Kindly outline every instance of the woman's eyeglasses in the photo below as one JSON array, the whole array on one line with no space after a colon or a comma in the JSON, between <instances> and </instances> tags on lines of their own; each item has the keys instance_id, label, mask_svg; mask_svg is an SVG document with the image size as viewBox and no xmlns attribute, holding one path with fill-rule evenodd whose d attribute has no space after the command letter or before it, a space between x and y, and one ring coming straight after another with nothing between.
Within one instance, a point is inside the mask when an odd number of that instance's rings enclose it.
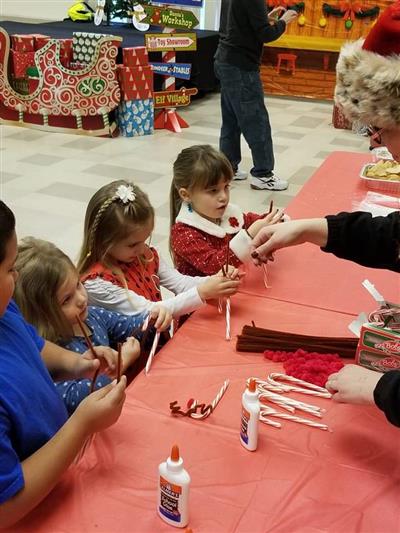
<instances>
[{"instance_id":1,"label":"woman's eyeglasses","mask_svg":"<svg viewBox=\"0 0 400 533\"><path fill-rule=\"evenodd\" d=\"M374 126L368 126L367 129L367 134L370 138L371 141L376 145L381 145L382 143L382 136L383 128L378 128Z\"/></svg>"}]
</instances>

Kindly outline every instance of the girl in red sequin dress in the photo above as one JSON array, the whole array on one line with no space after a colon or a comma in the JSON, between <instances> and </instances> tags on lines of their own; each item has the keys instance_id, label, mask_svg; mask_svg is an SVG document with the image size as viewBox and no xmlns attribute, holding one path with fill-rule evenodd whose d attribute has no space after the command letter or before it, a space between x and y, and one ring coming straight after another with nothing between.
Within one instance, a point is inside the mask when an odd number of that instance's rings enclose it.
<instances>
[{"instance_id":1,"label":"girl in red sequin dress","mask_svg":"<svg viewBox=\"0 0 400 533\"><path fill-rule=\"evenodd\" d=\"M159 257L156 249L146 244L154 228L154 211L146 194L133 183L121 179L102 187L90 200L85 217L84 240L78 264L78 268L89 297L89 303L125 314L139 314L149 311L158 316L156 327L164 330L171 322L171 315L175 318L189 313L200 307L205 301L234 294L238 289L239 281L218 275L207 277L194 277L182 275ZM175 296L164 300L160 306L161 298L160 285L173 292Z\"/></svg>"},{"instance_id":2,"label":"girl in red sequin dress","mask_svg":"<svg viewBox=\"0 0 400 533\"><path fill-rule=\"evenodd\" d=\"M232 167L224 155L208 145L196 145L182 150L174 164L174 175L170 194L171 226L170 247L174 262L180 273L193 276L202 276L216 274L226 262L228 244L230 249L229 264L237 267L250 260L250 245L252 239L262 227L280 221L283 215L282 211L276 210L265 216L254 213L243 213L239 206L229 203L230 193L230 184L233 177Z\"/></svg>"}]
</instances>

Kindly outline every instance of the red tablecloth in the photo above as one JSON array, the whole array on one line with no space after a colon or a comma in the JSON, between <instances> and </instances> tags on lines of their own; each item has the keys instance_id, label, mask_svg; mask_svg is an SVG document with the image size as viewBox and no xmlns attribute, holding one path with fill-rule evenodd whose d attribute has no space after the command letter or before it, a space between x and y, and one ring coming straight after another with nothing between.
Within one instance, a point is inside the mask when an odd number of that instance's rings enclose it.
<instances>
[{"instance_id":1,"label":"red tablecloth","mask_svg":"<svg viewBox=\"0 0 400 533\"><path fill-rule=\"evenodd\" d=\"M266 297L346 313L354 314L375 309L374 301L360 283L368 278L389 301L400 301L400 286L398 274L384 270L366 268L323 252L314 245L306 244L301 246L278 251L275 255L275 262L268 265L268 276L271 289L265 289L261 270L254 267L248 267L248 273L241 289L248 294L261 294ZM345 152L332 153L306 184L287 209L287 213L293 218L304 218L317 217L344 211L351 211L353 200L362 198L367 192L358 176L362 165L368 162L368 155Z\"/></svg>"},{"instance_id":2,"label":"red tablecloth","mask_svg":"<svg viewBox=\"0 0 400 533\"><path fill-rule=\"evenodd\" d=\"M333 432L325 432L286 421L280 430L261 425L259 447L255 453L246 451L239 443L240 399L247 377L262 377L271 371L281 369L280 365L264 360L261 355L235 353L235 343L224 341L224 321L213 308L203 308L188 321L155 359L149 376L140 375L130 387L122 416L115 426L98 435L79 465L72 468L48 498L12 532L25 533L148 533L173 531L156 516L157 465L168 455L172 443L178 443L192 482L190 498L190 525L195 533L233 532L238 533L369 533L396 532L399 527L399 431L385 421L384 416L375 408L351 406L317 398L310 401L327 409L324 419ZM284 323L289 330L311 333L342 334L346 329L349 316L253 297L239 295L232 300L232 330L237 332L254 317L260 327L277 327ZM190 397L209 402L227 377L231 384L215 412L205 422L173 417L169 414L169 402L177 399L183 406Z\"/></svg>"},{"instance_id":3,"label":"red tablecloth","mask_svg":"<svg viewBox=\"0 0 400 533\"><path fill-rule=\"evenodd\" d=\"M262 355L235 353L235 341L224 341L224 319L215 308L204 307L190 318L155 359L149 376L140 375L129 388L123 412L118 423L97 436L79 465L71 468L47 499L10 533L149 533L173 531L156 516L157 465L168 456L172 444L178 443L192 481L190 500L190 526L195 533L393 533L399 531L400 434L376 408L340 404L324 399L301 397L305 401L323 406L326 410L323 420L333 432L326 432L285 421L281 430L261 425L258 451L247 452L239 443L240 403L246 379L251 376L263 377L272 371L281 371L280 364L265 361ZM234 335L253 319L258 326L307 334L346 335L350 315L373 305L358 284L367 276L387 296L394 290L396 278L389 273L368 270L321 253L316 247L282 251L271 271L272 289L266 293L259 275L249 274L242 293L232 298L232 331ZM350 208L356 185L355 175L365 156L338 153L331 156L301 192L288 211L293 216L315 216ZM230 386L215 412L205 422L173 417L169 414L169 401L178 400L183 407L189 398L207 402L213 399L225 379L230 379Z\"/></svg>"}]
</instances>

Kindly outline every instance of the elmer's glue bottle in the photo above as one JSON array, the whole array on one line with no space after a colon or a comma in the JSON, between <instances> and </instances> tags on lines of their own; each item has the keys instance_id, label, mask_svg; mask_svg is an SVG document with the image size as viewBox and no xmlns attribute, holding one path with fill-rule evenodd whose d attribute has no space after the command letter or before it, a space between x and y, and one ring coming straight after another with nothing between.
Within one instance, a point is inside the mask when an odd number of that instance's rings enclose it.
<instances>
[{"instance_id":1,"label":"elmer's glue bottle","mask_svg":"<svg viewBox=\"0 0 400 533\"><path fill-rule=\"evenodd\" d=\"M164 462L159 465L158 509L159 516L168 524L177 527L184 527L188 524L189 518L189 493L190 477L187 471L183 467L183 461L179 454L179 449L177 445L173 445L171 452L171 456Z\"/></svg>"},{"instance_id":2,"label":"elmer's glue bottle","mask_svg":"<svg viewBox=\"0 0 400 533\"><path fill-rule=\"evenodd\" d=\"M251 379L248 386L242 396L242 411L241 420L240 441L243 446L250 451L255 451L257 447L258 437L258 429L260 409L260 405L255 380Z\"/></svg>"}]
</instances>

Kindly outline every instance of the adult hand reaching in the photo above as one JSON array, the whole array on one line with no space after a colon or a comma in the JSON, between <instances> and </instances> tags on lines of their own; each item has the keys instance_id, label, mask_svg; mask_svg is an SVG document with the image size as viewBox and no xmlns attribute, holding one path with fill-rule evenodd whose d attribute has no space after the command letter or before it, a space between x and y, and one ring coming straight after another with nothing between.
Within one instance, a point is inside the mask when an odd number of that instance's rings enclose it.
<instances>
[{"instance_id":1,"label":"adult hand reaching","mask_svg":"<svg viewBox=\"0 0 400 533\"><path fill-rule=\"evenodd\" d=\"M366 369L357 365L347 365L338 372L330 375L325 387L333 394L333 399L340 402L359 404L374 404L374 391L377 384L383 374L381 373Z\"/></svg>"},{"instance_id":2,"label":"adult hand reaching","mask_svg":"<svg viewBox=\"0 0 400 533\"><path fill-rule=\"evenodd\" d=\"M253 260L257 265L268 260L273 260L273 253L277 250L282 248L301 244L306 242L310 242L321 246L325 246L327 241L328 229L326 218L320 219L309 219L289 221L274 225L270 225L262 228L254 238L252 244L252 256Z\"/></svg>"},{"instance_id":3,"label":"adult hand reaching","mask_svg":"<svg viewBox=\"0 0 400 533\"><path fill-rule=\"evenodd\" d=\"M298 12L294 10L289 9L281 16L280 20L283 20L286 24L287 25L293 21L298 17Z\"/></svg>"}]
</instances>

